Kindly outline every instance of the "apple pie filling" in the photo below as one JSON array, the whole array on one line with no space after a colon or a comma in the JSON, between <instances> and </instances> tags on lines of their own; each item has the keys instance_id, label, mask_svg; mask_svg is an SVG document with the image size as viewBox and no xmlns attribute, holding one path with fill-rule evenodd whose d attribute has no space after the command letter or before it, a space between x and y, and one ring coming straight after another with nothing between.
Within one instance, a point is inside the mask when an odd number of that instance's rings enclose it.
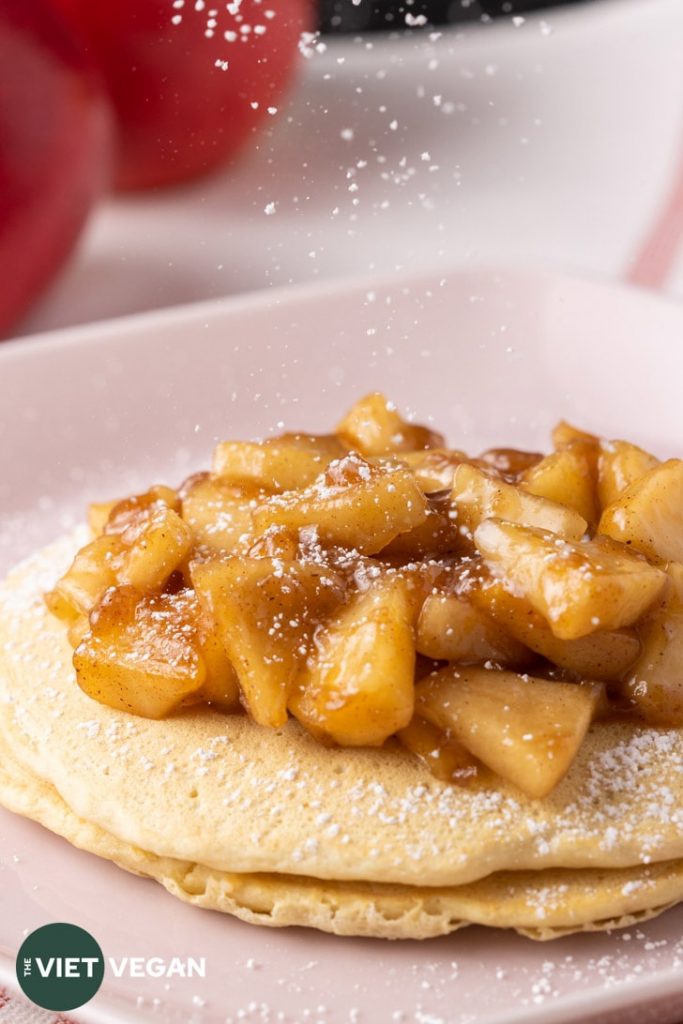
<instances>
[{"instance_id":1,"label":"apple pie filling","mask_svg":"<svg viewBox=\"0 0 683 1024\"><path fill-rule=\"evenodd\" d=\"M553 451L546 455L501 447L474 457L448 446L436 431L407 421L378 393L359 400L330 435L285 434L259 443L226 441L216 446L211 472L195 474L176 490L163 486L88 510L92 537L45 599L67 630L78 684L87 695L111 707L150 718L163 718L188 705L205 703L224 713L244 713L261 726L278 729L292 716L322 744L406 747L440 778L464 785L493 773L535 799L547 795L567 772L594 718L617 712L649 725L683 726L683 460L662 461L626 441L606 441L560 422L553 433Z\"/></svg>"}]
</instances>

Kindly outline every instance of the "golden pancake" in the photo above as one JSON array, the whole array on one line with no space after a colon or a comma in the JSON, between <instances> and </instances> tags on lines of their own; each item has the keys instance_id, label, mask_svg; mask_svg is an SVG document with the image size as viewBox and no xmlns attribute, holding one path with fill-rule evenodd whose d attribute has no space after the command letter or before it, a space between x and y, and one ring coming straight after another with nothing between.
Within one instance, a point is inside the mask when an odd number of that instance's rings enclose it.
<instances>
[{"instance_id":1,"label":"golden pancake","mask_svg":"<svg viewBox=\"0 0 683 1024\"><path fill-rule=\"evenodd\" d=\"M220 872L197 863L158 856L124 842L98 826L78 818L53 787L32 775L16 763L0 740L0 795L7 807L37 821L80 848L106 858L133 873L153 878L174 895L197 906L229 913L251 923L275 927L302 925L337 934L396 939L424 939L446 934L472 923L513 929L535 940L546 940L579 931L594 931L627 926L657 915L683 898L683 859L625 869L550 869L534 872L501 872L468 885L448 887L409 886L383 883L339 882L295 875Z\"/></svg>"}]
</instances>

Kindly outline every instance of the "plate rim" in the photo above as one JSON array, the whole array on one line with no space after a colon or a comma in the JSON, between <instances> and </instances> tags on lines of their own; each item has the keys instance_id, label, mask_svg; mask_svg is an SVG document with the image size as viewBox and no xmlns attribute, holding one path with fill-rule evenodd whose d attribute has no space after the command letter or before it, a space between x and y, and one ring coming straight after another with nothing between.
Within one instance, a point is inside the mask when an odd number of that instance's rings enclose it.
<instances>
[{"instance_id":1,"label":"plate rim","mask_svg":"<svg viewBox=\"0 0 683 1024\"><path fill-rule=\"evenodd\" d=\"M22 351L27 358L49 347L57 349L79 344L94 336L109 338L113 335L149 329L153 330L179 320L185 322L217 315L235 315L273 306L288 306L318 299L359 292L363 289L382 289L433 282L436 278L443 279L487 277L563 283L601 292L615 292L654 306L683 314L683 302L674 295L654 291L650 288L605 275L578 272L561 266L542 265L531 262L483 262L458 264L446 268L439 266L421 268L418 272L407 270L378 274L352 274L259 289L212 298L188 302L76 324L0 340L0 363L20 358Z\"/></svg>"}]
</instances>

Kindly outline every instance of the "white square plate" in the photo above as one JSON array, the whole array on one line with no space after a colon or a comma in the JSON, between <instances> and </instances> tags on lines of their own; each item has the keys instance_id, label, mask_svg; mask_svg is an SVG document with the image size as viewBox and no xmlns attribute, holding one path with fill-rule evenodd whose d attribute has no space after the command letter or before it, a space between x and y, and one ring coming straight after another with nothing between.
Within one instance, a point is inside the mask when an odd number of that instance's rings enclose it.
<instances>
[{"instance_id":1,"label":"white square plate","mask_svg":"<svg viewBox=\"0 0 683 1024\"><path fill-rule=\"evenodd\" d=\"M81 517L86 500L113 497L158 479L174 483L206 462L218 438L259 436L285 427L324 431L359 394L381 388L402 407L445 429L454 445L475 450L491 444L547 446L549 428L561 415L609 436L626 436L662 454L683 455L683 309L640 293L546 274L471 270L444 276L310 287L173 310L8 344L0 348L0 572ZM557 1024L570 1021L671 1022L683 1016L683 907L626 933L576 936L545 944L477 927L425 943L341 939L300 929L272 931L180 904L155 885L81 852L28 821L0 811L0 981L14 985L13 959L25 933L51 920L68 920L92 931L107 956L206 956L206 980L115 979L110 971L97 998L73 1016L85 1022L132 1021L197 1024L239 1021L267 1024L357 1024L399 1021L417 1024Z\"/></svg>"}]
</instances>

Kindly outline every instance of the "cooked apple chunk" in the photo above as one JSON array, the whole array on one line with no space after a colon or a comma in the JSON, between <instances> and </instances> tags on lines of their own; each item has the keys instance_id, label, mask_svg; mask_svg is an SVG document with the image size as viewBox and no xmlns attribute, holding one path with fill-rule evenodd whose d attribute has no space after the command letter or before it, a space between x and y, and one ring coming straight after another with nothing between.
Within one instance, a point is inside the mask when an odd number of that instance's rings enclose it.
<instances>
[{"instance_id":1,"label":"cooked apple chunk","mask_svg":"<svg viewBox=\"0 0 683 1024\"><path fill-rule=\"evenodd\" d=\"M379 746L396 731L408 725L413 715L415 650L413 635L413 606L405 581L395 577L381 577L371 589L356 594L316 637L316 649L297 681L289 706L296 718L315 735L329 738L344 746Z\"/></svg>"},{"instance_id":2,"label":"cooked apple chunk","mask_svg":"<svg viewBox=\"0 0 683 1024\"><path fill-rule=\"evenodd\" d=\"M602 684L561 683L503 671L449 666L425 678L416 687L417 712L464 745L471 753L500 776L515 785L531 798L542 798L552 791L567 772L579 749L597 708L604 697Z\"/></svg>"},{"instance_id":3,"label":"cooked apple chunk","mask_svg":"<svg viewBox=\"0 0 683 1024\"><path fill-rule=\"evenodd\" d=\"M407 469L371 464L353 453L332 463L320 479L309 488L272 496L254 511L255 530L261 534L272 527L298 530L304 527L316 526L321 543L355 549L366 556L378 552L397 536L423 523L427 516L428 504L413 475Z\"/></svg>"},{"instance_id":4,"label":"cooked apple chunk","mask_svg":"<svg viewBox=\"0 0 683 1024\"><path fill-rule=\"evenodd\" d=\"M238 677L244 701L251 716L259 724L275 728L281 727L287 719L287 701L294 680L310 649L313 632L330 611L344 599L341 581L332 571L313 564L267 558L232 557L227 559L192 563L190 569L192 581L203 607L216 624L218 633Z\"/></svg>"},{"instance_id":5,"label":"cooked apple chunk","mask_svg":"<svg viewBox=\"0 0 683 1024\"><path fill-rule=\"evenodd\" d=\"M664 599L646 618L640 628L642 650L639 658L629 673L623 690L650 724L683 728L683 565L673 563L668 566L669 586Z\"/></svg>"},{"instance_id":6,"label":"cooked apple chunk","mask_svg":"<svg viewBox=\"0 0 683 1024\"><path fill-rule=\"evenodd\" d=\"M456 469L452 493L452 503L457 516L456 521L459 526L472 534L482 521L491 518L496 518L549 530L568 540L579 540L587 530L587 523L576 511L530 493L514 485L493 477L471 465L463 464Z\"/></svg>"},{"instance_id":7,"label":"cooked apple chunk","mask_svg":"<svg viewBox=\"0 0 683 1024\"><path fill-rule=\"evenodd\" d=\"M119 502L117 501L110 501L108 502L90 503L87 512L87 519L92 538L96 538L104 532L113 510Z\"/></svg>"},{"instance_id":8,"label":"cooked apple chunk","mask_svg":"<svg viewBox=\"0 0 683 1024\"><path fill-rule=\"evenodd\" d=\"M117 573L123 558L123 548L119 538L115 536L99 536L78 551L70 567L54 588L45 594L45 601L51 612L70 626L87 616L107 589L117 583Z\"/></svg>"},{"instance_id":9,"label":"cooked apple chunk","mask_svg":"<svg viewBox=\"0 0 683 1024\"><path fill-rule=\"evenodd\" d=\"M460 464L467 461L469 457L462 451L439 448L432 448L413 452L405 452L400 455L400 460L412 470L421 489L428 494L452 488L455 471Z\"/></svg>"},{"instance_id":10,"label":"cooked apple chunk","mask_svg":"<svg viewBox=\"0 0 683 1024\"><path fill-rule=\"evenodd\" d=\"M591 463L582 450L576 446L563 449L547 456L526 471L520 481L520 486L530 493L575 510L589 525L594 527L599 515L596 497L594 476Z\"/></svg>"},{"instance_id":11,"label":"cooked apple chunk","mask_svg":"<svg viewBox=\"0 0 683 1024\"><path fill-rule=\"evenodd\" d=\"M443 781L464 785L470 784L482 776L482 765L463 745L427 720L415 715L410 723L404 728L398 731L397 737L404 747L419 758L429 769L432 774Z\"/></svg>"},{"instance_id":12,"label":"cooked apple chunk","mask_svg":"<svg viewBox=\"0 0 683 1024\"><path fill-rule=\"evenodd\" d=\"M381 558L399 556L406 560L420 560L430 556L443 557L453 554L472 551L472 543L464 537L458 528L450 504L450 496L447 491L427 496L427 514L425 519L411 530L400 534L391 541L380 553Z\"/></svg>"},{"instance_id":13,"label":"cooked apple chunk","mask_svg":"<svg viewBox=\"0 0 683 1024\"><path fill-rule=\"evenodd\" d=\"M89 617L82 615L71 622L67 630L67 635L68 641L72 648L77 647L90 630Z\"/></svg>"},{"instance_id":14,"label":"cooked apple chunk","mask_svg":"<svg viewBox=\"0 0 683 1024\"><path fill-rule=\"evenodd\" d=\"M408 452L444 446L444 437L427 427L407 422L401 417L392 403L379 393L371 393L358 401L340 422L336 432L347 448L359 451L363 456L379 456L395 452Z\"/></svg>"},{"instance_id":15,"label":"cooked apple chunk","mask_svg":"<svg viewBox=\"0 0 683 1024\"><path fill-rule=\"evenodd\" d=\"M506 665L522 666L529 663L530 651L464 597L459 595L434 593L428 596L422 606L417 625L416 648L419 653L433 659L471 663L491 661Z\"/></svg>"},{"instance_id":16,"label":"cooked apple chunk","mask_svg":"<svg viewBox=\"0 0 683 1024\"><path fill-rule=\"evenodd\" d=\"M162 485L155 485L146 492L115 503L104 526L104 535L119 539L125 553L117 575L117 582L126 585L130 585L142 591L160 589L183 561L190 550L192 539L191 531L180 516L180 500L178 494L172 489Z\"/></svg>"},{"instance_id":17,"label":"cooked apple chunk","mask_svg":"<svg viewBox=\"0 0 683 1024\"><path fill-rule=\"evenodd\" d=\"M605 509L619 498L624 491L651 470L660 465L660 461L653 455L633 444L624 441L616 440L602 442L598 462L598 495L601 509Z\"/></svg>"},{"instance_id":18,"label":"cooked apple chunk","mask_svg":"<svg viewBox=\"0 0 683 1024\"><path fill-rule=\"evenodd\" d=\"M557 423L552 432L552 439L554 450L561 450L576 444L584 444L597 448L600 441L599 437L589 432L583 430L572 425L564 420L562 420Z\"/></svg>"},{"instance_id":19,"label":"cooked apple chunk","mask_svg":"<svg viewBox=\"0 0 683 1024\"><path fill-rule=\"evenodd\" d=\"M251 488L237 487L220 480L209 479L208 474L199 474L183 488L182 505L182 517L191 530L195 543L211 552L232 554L236 552L243 540L252 536L252 511L264 498L264 492Z\"/></svg>"},{"instance_id":20,"label":"cooked apple chunk","mask_svg":"<svg viewBox=\"0 0 683 1024\"><path fill-rule=\"evenodd\" d=\"M524 473L544 458L540 453L512 448L502 448L498 447L488 449L483 452L474 460L469 460L474 464L485 470L511 482L517 483Z\"/></svg>"},{"instance_id":21,"label":"cooked apple chunk","mask_svg":"<svg viewBox=\"0 0 683 1024\"><path fill-rule=\"evenodd\" d=\"M169 508L176 512L180 512L180 500L176 491L164 485L153 485L148 491L111 503L111 510L104 526L104 532L108 534L122 534L127 531L134 531L144 524L152 512L164 508Z\"/></svg>"},{"instance_id":22,"label":"cooked apple chunk","mask_svg":"<svg viewBox=\"0 0 683 1024\"><path fill-rule=\"evenodd\" d=\"M528 648L581 679L617 682L634 662L640 651L640 643L636 632L631 629L597 632L576 639L560 640L553 633L543 616L536 611L527 599L510 593L502 580L491 579L472 589L468 597L472 604L498 624L499 628Z\"/></svg>"},{"instance_id":23,"label":"cooked apple chunk","mask_svg":"<svg viewBox=\"0 0 683 1024\"><path fill-rule=\"evenodd\" d=\"M213 477L232 485L253 487L271 491L283 491L306 487L320 475L333 459L343 456L345 448L337 438L290 434L282 437L268 439L261 443L255 442L226 441L219 444L214 451L212 471Z\"/></svg>"},{"instance_id":24,"label":"cooked apple chunk","mask_svg":"<svg viewBox=\"0 0 683 1024\"><path fill-rule=\"evenodd\" d=\"M118 576L120 583L130 585L142 591L151 591L163 586L175 570L179 568L191 549L193 540L190 528L176 512L164 505L151 509L140 523L130 527L120 535L127 550Z\"/></svg>"},{"instance_id":25,"label":"cooked apple chunk","mask_svg":"<svg viewBox=\"0 0 683 1024\"><path fill-rule=\"evenodd\" d=\"M195 591L188 590L184 592L192 595L187 617L196 631L199 648L206 670L205 677L201 687L187 702L205 702L224 711L236 711L240 705L240 690L238 676L228 656L215 621L200 602Z\"/></svg>"},{"instance_id":26,"label":"cooked apple chunk","mask_svg":"<svg viewBox=\"0 0 683 1024\"><path fill-rule=\"evenodd\" d=\"M580 456L587 464L593 483L597 484L598 462L600 452L601 438L593 434L574 427L564 420L557 424L552 433L553 446L556 451L571 451Z\"/></svg>"},{"instance_id":27,"label":"cooked apple chunk","mask_svg":"<svg viewBox=\"0 0 683 1024\"><path fill-rule=\"evenodd\" d=\"M482 523L474 534L475 545L495 574L507 580L512 590L525 597L547 621L556 637L565 640L586 636L599 630L608 631L631 625L653 604L665 585L667 575L627 547L603 537L584 543L570 543L549 532L517 524L491 519Z\"/></svg>"},{"instance_id":28,"label":"cooked apple chunk","mask_svg":"<svg viewBox=\"0 0 683 1024\"><path fill-rule=\"evenodd\" d=\"M653 560L683 562L683 460L671 459L652 469L622 492L616 500L604 510L600 520L599 532L631 546Z\"/></svg>"},{"instance_id":29,"label":"cooked apple chunk","mask_svg":"<svg viewBox=\"0 0 683 1024\"><path fill-rule=\"evenodd\" d=\"M296 559L303 556L306 538L305 532L302 540L296 531L287 530L281 527L272 527L252 543L244 543L240 544L236 553L243 554L253 558L272 558L283 559L287 561ZM309 538L315 545L316 541L314 530ZM243 542L247 540L251 542L252 538L242 538Z\"/></svg>"},{"instance_id":30,"label":"cooked apple chunk","mask_svg":"<svg viewBox=\"0 0 683 1024\"><path fill-rule=\"evenodd\" d=\"M159 719L166 716L202 687L207 673L197 628L191 625L193 596L188 593L145 596L130 586L109 589L90 617L90 629L74 652L74 664L78 684L86 694L103 704L149 718Z\"/></svg>"}]
</instances>

